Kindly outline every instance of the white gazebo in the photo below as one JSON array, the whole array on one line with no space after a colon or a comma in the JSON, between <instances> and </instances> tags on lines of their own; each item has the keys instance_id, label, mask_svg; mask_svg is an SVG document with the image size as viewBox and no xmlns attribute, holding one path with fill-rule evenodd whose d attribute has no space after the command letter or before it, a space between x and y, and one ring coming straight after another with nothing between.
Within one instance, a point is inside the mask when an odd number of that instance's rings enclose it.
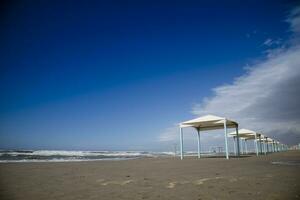
<instances>
[{"instance_id":1,"label":"white gazebo","mask_svg":"<svg viewBox=\"0 0 300 200\"><path fill-rule=\"evenodd\" d=\"M274 152L273 139L269 137L268 136L266 143L267 141L267 146L268 152Z\"/></svg>"},{"instance_id":2,"label":"white gazebo","mask_svg":"<svg viewBox=\"0 0 300 200\"><path fill-rule=\"evenodd\" d=\"M261 134L259 138L259 139L261 146L261 152L262 154L262 150L266 156L267 152L267 143L268 137L262 134Z\"/></svg>"},{"instance_id":3,"label":"white gazebo","mask_svg":"<svg viewBox=\"0 0 300 200\"><path fill-rule=\"evenodd\" d=\"M277 152L281 151L279 149L279 145L280 143L279 142L275 140L275 146L276 152Z\"/></svg>"},{"instance_id":4,"label":"white gazebo","mask_svg":"<svg viewBox=\"0 0 300 200\"><path fill-rule=\"evenodd\" d=\"M260 136L261 134L258 133L254 131L247 129L239 129L238 133L240 138L244 139L245 143L246 146L246 141L249 140L254 140L254 144L256 152L257 157L258 155L258 147L257 140ZM236 143L235 140L236 136L236 132L232 132L228 134L233 137L234 141L234 143ZM235 149L235 144L234 147Z\"/></svg>"},{"instance_id":5,"label":"white gazebo","mask_svg":"<svg viewBox=\"0 0 300 200\"><path fill-rule=\"evenodd\" d=\"M226 158L229 159L227 132L227 128L235 128L236 130L237 146L237 154L239 157L239 140L238 123L234 121L225 118L212 115L206 115L201 117L187 121L180 123L180 139L181 155L181 159L183 159L183 130L181 129L188 127L192 127L196 129L197 130L198 142L198 158L200 158L201 157L200 152L200 131L214 130L219 129L224 129L225 151L226 149Z\"/></svg>"}]
</instances>

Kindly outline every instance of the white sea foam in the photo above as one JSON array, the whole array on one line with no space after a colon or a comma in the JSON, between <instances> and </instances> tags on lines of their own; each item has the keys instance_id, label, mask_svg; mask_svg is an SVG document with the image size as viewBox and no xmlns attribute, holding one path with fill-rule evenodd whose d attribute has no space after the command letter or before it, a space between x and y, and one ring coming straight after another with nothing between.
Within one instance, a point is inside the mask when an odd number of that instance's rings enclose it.
<instances>
[{"instance_id":1,"label":"white sea foam","mask_svg":"<svg viewBox=\"0 0 300 200\"><path fill-rule=\"evenodd\" d=\"M15 156L22 155L27 156L25 155L32 156L75 156L79 157L92 156L138 156L150 154L145 152L125 151L74 151L54 150L38 150L36 151L31 151L33 152L27 151L12 151L2 152L1 151L0 156L5 155Z\"/></svg>"},{"instance_id":2,"label":"white sea foam","mask_svg":"<svg viewBox=\"0 0 300 200\"><path fill-rule=\"evenodd\" d=\"M169 157L174 156L174 152L166 152L132 151L77 151L55 150L20 150L16 151L10 150L9 151L5 150L0 150L0 163L17 162L17 163L22 162L73 162L86 161L109 160L117 160L132 159L150 157ZM184 153L187 156L192 156L196 155L196 152L188 151ZM203 151L202 154L206 154Z\"/></svg>"},{"instance_id":3,"label":"white sea foam","mask_svg":"<svg viewBox=\"0 0 300 200\"><path fill-rule=\"evenodd\" d=\"M134 159L136 158L103 158L101 159L30 159L12 160L0 160L0 163L20 163L33 162L37 163L50 162L81 162L98 161L103 161L107 160L112 161L127 160Z\"/></svg>"},{"instance_id":4,"label":"white sea foam","mask_svg":"<svg viewBox=\"0 0 300 200\"><path fill-rule=\"evenodd\" d=\"M0 163L15 162L66 162L85 161L108 160L117 160L132 159L144 157L151 157L166 156L175 155L171 152L156 152L134 151L77 151L55 150L23 150L14 151L12 150L8 151L4 150L0 150Z\"/></svg>"}]
</instances>

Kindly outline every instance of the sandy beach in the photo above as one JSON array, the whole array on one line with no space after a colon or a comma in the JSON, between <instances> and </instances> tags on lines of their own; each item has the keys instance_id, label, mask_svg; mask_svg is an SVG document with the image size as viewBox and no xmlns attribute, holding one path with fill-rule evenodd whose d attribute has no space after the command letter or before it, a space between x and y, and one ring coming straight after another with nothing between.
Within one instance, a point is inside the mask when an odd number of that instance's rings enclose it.
<instances>
[{"instance_id":1,"label":"sandy beach","mask_svg":"<svg viewBox=\"0 0 300 200\"><path fill-rule=\"evenodd\" d=\"M40 200L55 199L157 199L239 199L300 199L300 151L290 151L288 152L274 153L267 156L238 158L228 160L221 158L207 158L199 159L192 157L182 160L171 158L152 158L132 160L114 161L74 162L56 163L0 163L0 179L1 183L0 194L0 199L36 199Z\"/></svg>"}]
</instances>

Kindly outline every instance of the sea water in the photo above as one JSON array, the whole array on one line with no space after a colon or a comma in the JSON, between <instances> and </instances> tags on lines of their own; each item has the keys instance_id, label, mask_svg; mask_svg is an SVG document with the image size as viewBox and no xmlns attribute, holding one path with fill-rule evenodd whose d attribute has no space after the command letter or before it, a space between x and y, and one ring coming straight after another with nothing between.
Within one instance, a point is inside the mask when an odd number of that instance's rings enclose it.
<instances>
[{"instance_id":1,"label":"sea water","mask_svg":"<svg viewBox=\"0 0 300 200\"><path fill-rule=\"evenodd\" d=\"M160 152L138 151L76 151L54 150L0 150L0 162L58 162L81 161L107 160L116 160L133 159L150 157L167 156L174 156L174 152Z\"/></svg>"}]
</instances>

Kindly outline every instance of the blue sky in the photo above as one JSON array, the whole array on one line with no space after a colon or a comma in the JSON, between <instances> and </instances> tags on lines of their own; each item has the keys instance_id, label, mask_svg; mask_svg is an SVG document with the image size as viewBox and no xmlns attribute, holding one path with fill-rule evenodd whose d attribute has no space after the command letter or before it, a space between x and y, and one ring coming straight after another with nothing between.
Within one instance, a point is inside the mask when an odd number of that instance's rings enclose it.
<instances>
[{"instance_id":1,"label":"blue sky","mask_svg":"<svg viewBox=\"0 0 300 200\"><path fill-rule=\"evenodd\" d=\"M158 139L164 131L175 123L194 117L197 112L192 111L195 105L214 95L213 88L226 84L232 84L236 78L245 74L245 68L268 56L268 51L291 38L290 26L285 19L294 6L293 2L275 1L254 1L240 3L236 1L219 2L207 1L41 1L14 1L16 2L3 4L1 12L0 53L1 64L0 83L1 90L0 119L0 148L53 149L128 150L164 149L166 147ZM274 42L268 43L268 39Z\"/></svg>"}]
</instances>

